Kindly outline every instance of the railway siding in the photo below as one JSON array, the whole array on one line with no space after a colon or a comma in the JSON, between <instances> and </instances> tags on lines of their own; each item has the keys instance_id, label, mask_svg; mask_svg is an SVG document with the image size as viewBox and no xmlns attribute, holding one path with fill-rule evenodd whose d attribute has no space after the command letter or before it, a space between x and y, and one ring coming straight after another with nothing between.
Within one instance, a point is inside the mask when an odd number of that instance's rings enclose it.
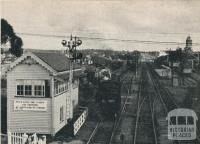
<instances>
[{"instance_id":1,"label":"railway siding","mask_svg":"<svg viewBox=\"0 0 200 144\"><path fill-rule=\"evenodd\" d=\"M153 101L154 99L154 91L148 74L147 67L144 65L143 67L141 85L140 92L138 96L138 100L137 117L135 124L134 140L134 144L144 143L153 144L157 144L157 135L154 117Z\"/></svg>"},{"instance_id":2,"label":"railway siding","mask_svg":"<svg viewBox=\"0 0 200 144\"><path fill-rule=\"evenodd\" d=\"M120 144L123 142L129 144L133 143L133 140L134 122L136 118L136 113L137 109L136 107L137 103L137 99L138 89L139 89L137 79L139 79L140 75L135 79L134 72L129 71L126 76L122 78L123 82L124 80L125 82L122 88L123 90L121 91L122 97L122 102L121 113L117 120L115 124L115 128L113 130L112 136L110 142L110 144Z\"/></svg>"},{"instance_id":3,"label":"railway siding","mask_svg":"<svg viewBox=\"0 0 200 144\"><path fill-rule=\"evenodd\" d=\"M164 114L163 115L159 117L157 123L158 123L159 137L159 143L162 144L173 144L174 142L178 144L195 144L199 143L198 139L189 141L176 141L170 140L168 139L167 124L166 117L168 112L174 109L179 108L179 104L178 104L173 96L169 93L168 89L162 85L161 84L157 76L151 67L149 67L150 71L151 79L154 86L154 88L156 92L157 96L162 104L162 107L160 107L160 111Z\"/></svg>"},{"instance_id":4,"label":"railway siding","mask_svg":"<svg viewBox=\"0 0 200 144\"><path fill-rule=\"evenodd\" d=\"M93 132L92 131L89 140L88 138L87 144L106 144L111 143L111 138L115 137L115 134L114 136L113 131L115 131L115 127L117 123L117 118L115 122L111 120L102 120ZM133 76L132 72L130 71L126 71L126 72L121 75L120 74L122 85L122 89L124 90L121 90L121 95L125 98L122 98L122 104L125 104L123 103L128 102L130 106L131 104L132 98L129 97L131 96L127 94L131 93L131 87ZM124 110L126 110L125 106L123 109Z\"/></svg>"}]
</instances>

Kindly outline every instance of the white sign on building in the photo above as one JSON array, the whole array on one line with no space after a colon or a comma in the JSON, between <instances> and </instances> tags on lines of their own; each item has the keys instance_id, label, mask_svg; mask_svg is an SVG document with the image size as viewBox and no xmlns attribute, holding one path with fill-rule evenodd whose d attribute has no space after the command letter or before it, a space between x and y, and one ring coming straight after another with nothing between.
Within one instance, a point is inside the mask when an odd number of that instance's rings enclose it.
<instances>
[{"instance_id":1,"label":"white sign on building","mask_svg":"<svg viewBox=\"0 0 200 144\"><path fill-rule=\"evenodd\" d=\"M43 100L14 100L14 110L21 111L47 111L47 101Z\"/></svg>"}]
</instances>

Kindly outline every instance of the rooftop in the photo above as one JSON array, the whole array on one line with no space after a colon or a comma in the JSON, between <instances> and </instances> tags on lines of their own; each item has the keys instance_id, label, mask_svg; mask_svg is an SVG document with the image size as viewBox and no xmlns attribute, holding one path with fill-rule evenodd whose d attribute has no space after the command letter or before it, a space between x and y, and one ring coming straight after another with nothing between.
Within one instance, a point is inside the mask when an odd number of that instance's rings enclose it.
<instances>
[{"instance_id":1,"label":"rooftop","mask_svg":"<svg viewBox=\"0 0 200 144\"><path fill-rule=\"evenodd\" d=\"M66 55L62 53L48 52L31 52L38 57L47 64L51 67L58 72L67 71L70 69L70 60L65 56ZM73 68L74 69L82 68L79 65L74 63Z\"/></svg>"}]
</instances>

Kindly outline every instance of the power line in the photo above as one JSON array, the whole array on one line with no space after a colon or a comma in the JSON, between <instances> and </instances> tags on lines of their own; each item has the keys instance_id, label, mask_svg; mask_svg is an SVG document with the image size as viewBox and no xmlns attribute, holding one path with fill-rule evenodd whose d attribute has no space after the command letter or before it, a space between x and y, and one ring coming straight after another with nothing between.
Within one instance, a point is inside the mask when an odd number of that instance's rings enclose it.
<instances>
[{"instance_id":1,"label":"power line","mask_svg":"<svg viewBox=\"0 0 200 144\"><path fill-rule=\"evenodd\" d=\"M127 34L147 34L162 35L200 35L200 32L197 32L193 33L195 32L190 33L178 32L146 32L136 31L132 31ZM87 30L77 30L80 31L87 32L91 34L100 34L102 33L96 32L91 32ZM115 35L116 33L105 33L109 35L110 34L111 35Z\"/></svg>"},{"instance_id":2,"label":"power line","mask_svg":"<svg viewBox=\"0 0 200 144\"><path fill-rule=\"evenodd\" d=\"M124 32L126 33L122 32L124 33L112 33L104 32L103 34L112 35L121 34L119 35L124 34L144 34L159 35L166 35L164 36L169 35L199 35L198 37L200 36L200 32L151 32L135 31L129 31L128 33ZM96 30L91 30L83 29L81 30L74 30L73 33L80 32L85 32L91 34L101 34L103 33L101 33Z\"/></svg>"},{"instance_id":3,"label":"power line","mask_svg":"<svg viewBox=\"0 0 200 144\"><path fill-rule=\"evenodd\" d=\"M144 43L159 44L165 44L178 45L185 44L187 43L181 42L176 42L162 41L147 41L141 40L127 39L123 39L109 38L105 38L91 37L79 37L85 39L99 40L103 40L116 41L129 42L140 43ZM200 45L200 43L192 43L195 45Z\"/></svg>"},{"instance_id":4,"label":"power line","mask_svg":"<svg viewBox=\"0 0 200 144\"><path fill-rule=\"evenodd\" d=\"M160 44L175 45L182 45L186 44L185 42L181 42L167 41L160 41L144 40L140 40L130 39L126 39L110 38L94 37L89 37L83 36L79 38L82 38L80 39L91 40L106 41L124 42L135 43L151 44ZM39 34L23 33L18 33L16 34L24 35L35 36L46 37L50 37L65 38L69 38L69 36L59 35L55 35L43 34ZM193 45L198 46L200 45L200 43L193 43Z\"/></svg>"}]
</instances>

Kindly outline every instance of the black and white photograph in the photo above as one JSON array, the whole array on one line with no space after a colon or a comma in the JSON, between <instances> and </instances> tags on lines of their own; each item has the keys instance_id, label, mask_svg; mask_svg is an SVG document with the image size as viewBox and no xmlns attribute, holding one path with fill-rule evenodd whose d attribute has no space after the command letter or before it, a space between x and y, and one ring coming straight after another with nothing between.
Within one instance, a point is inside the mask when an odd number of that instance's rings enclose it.
<instances>
[{"instance_id":1,"label":"black and white photograph","mask_svg":"<svg viewBox=\"0 0 200 144\"><path fill-rule=\"evenodd\" d=\"M0 144L200 144L200 0L0 0L1 32L1 91L0 105L1 116L0 125L1 129L0 138Z\"/></svg>"}]
</instances>

